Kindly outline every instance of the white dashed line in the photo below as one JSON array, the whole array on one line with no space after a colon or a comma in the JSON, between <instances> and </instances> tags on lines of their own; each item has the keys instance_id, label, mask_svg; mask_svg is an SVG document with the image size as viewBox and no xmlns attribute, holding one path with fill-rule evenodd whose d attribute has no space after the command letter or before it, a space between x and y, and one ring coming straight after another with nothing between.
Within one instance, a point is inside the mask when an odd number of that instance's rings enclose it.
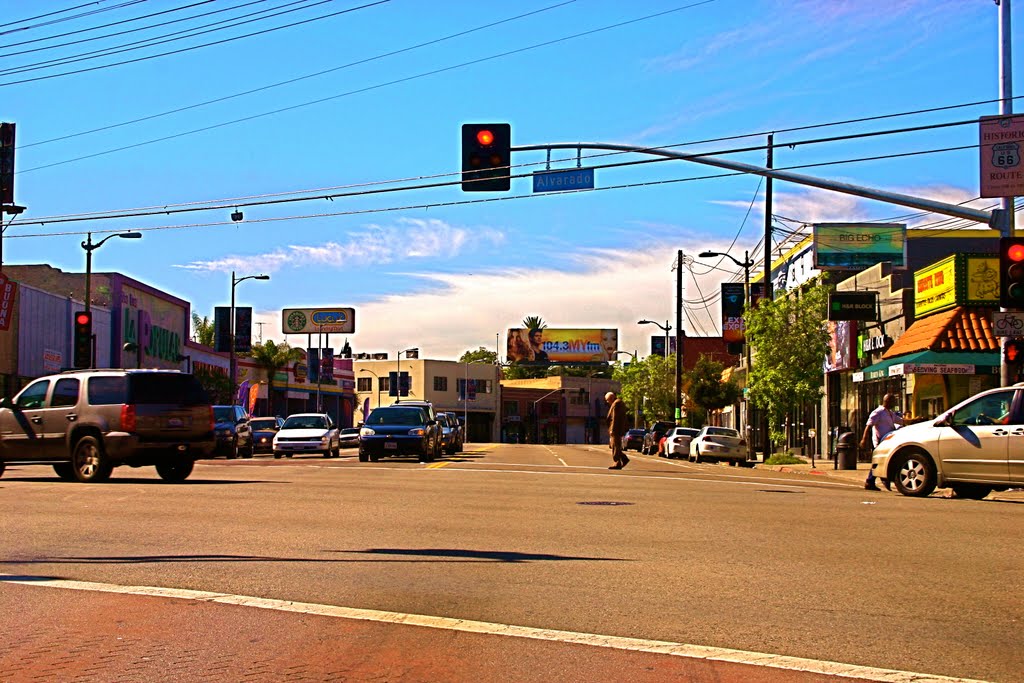
<instances>
[{"instance_id":1,"label":"white dashed line","mask_svg":"<svg viewBox=\"0 0 1024 683\"><path fill-rule=\"evenodd\" d=\"M975 680L916 673L826 661L690 644L557 630L443 617L297 602L212 592L149 586L124 586L113 584L6 575L0 574L0 582L40 587L158 597L208 602L338 618L423 627L498 636L523 638L621 650L733 663L886 683L983 683Z\"/></svg>"}]
</instances>

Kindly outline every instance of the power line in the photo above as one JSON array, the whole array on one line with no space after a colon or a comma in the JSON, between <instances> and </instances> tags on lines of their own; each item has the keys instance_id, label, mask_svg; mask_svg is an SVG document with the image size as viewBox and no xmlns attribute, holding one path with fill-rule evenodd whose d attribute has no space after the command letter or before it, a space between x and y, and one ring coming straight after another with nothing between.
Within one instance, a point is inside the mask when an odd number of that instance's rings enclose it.
<instances>
[{"instance_id":1,"label":"power line","mask_svg":"<svg viewBox=\"0 0 1024 683\"><path fill-rule=\"evenodd\" d=\"M237 93L114 124L77 132L50 139L19 145L19 149L43 145L72 138L79 138L83 136L143 122L260 92L320 76L439 43L560 7L576 2L576 0L567 0L536 10L479 26L442 37L352 62L342 65Z\"/></svg>"},{"instance_id":2,"label":"power line","mask_svg":"<svg viewBox=\"0 0 1024 683\"><path fill-rule=\"evenodd\" d=\"M83 73L169 56L212 46L219 45L302 25L386 3L391 0L378 0L366 4L292 23L199 45L114 63L48 75L19 80L0 83L0 87L27 83ZM322 0L327 3L332 0Z\"/></svg>"},{"instance_id":3,"label":"power line","mask_svg":"<svg viewBox=\"0 0 1024 683\"><path fill-rule=\"evenodd\" d=\"M129 0L111 7L98 9L59 19L52 20L28 26L10 30L0 31L0 36L69 21L105 12L119 9L144 2L146 0ZM7 25L15 24L64 13L70 11L91 5L107 1L105 0L96 0L96 2L88 3L71 8L48 13L29 19L12 22L7 22Z\"/></svg>"}]
</instances>

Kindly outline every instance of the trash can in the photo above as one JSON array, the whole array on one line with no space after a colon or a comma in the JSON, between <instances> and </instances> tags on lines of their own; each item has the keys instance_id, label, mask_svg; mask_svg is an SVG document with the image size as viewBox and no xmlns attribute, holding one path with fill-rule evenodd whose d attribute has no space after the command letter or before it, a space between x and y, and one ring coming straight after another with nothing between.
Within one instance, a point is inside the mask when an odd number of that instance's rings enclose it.
<instances>
[{"instance_id":1,"label":"trash can","mask_svg":"<svg viewBox=\"0 0 1024 683\"><path fill-rule=\"evenodd\" d=\"M836 469L841 470L857 470L857 464L858 446L856 434L848 431L839 436L836 448Z\"/></svg>"}]
</instances>

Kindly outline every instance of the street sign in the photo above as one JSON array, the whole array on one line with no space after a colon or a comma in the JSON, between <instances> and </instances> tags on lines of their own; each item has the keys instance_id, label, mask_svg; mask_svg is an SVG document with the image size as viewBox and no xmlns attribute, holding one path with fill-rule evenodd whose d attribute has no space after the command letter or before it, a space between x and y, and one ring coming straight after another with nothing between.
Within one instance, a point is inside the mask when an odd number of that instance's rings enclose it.
<instances>
[{"instance_id":1,"label":"street sign","mask_svg":"<svg viewBox=\"0 0 1024 683\"><path fill-rule=\"evenodd\" d=\"M552 192L594 188L594 168L579 168L577 169L537 172L533 173L533 193Z\"/></svg>"},{"instance_id":2,"label":"street sign","mask_svg":"<svg viewBox=\"0 0 1024 683\"><path fill-rule=\"evenodd\" d=\"M998 337L1011 337L1024 336L1024 313L1014 312L995 312L993 315L993 323L992 327L994 335Z\"/></svg>"},{"instance_id":3,"label":"street sign","mask_svg":"<svg viewBox=\"0 0 1024 683\"><path fill-rule=\"evenodd\" d=\"M877 320L877 291L858 291L856 292L833 292L829 294L828 320L833 321L873 321Z\"/></svg>"},{"instance_id":4,"label":"street sign","mask_svg":"<svg viewBox=\"0 0 1024 683\"><path fill-rule=\"evenodd\" d=\"M1024 166L1021 159L1024 148L1024 115L1015 116L991 116L981 117L979 121L980 145L979 143L980 196L986 198L1011 197L1024 195Z\"/></svg>"}]
</instances>

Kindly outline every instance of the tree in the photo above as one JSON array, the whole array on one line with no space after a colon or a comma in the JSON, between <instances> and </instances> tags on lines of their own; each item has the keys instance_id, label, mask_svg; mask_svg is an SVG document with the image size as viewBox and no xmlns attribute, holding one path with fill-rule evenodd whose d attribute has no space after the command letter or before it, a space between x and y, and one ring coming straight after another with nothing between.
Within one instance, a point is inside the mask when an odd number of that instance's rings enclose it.
<instances>
[{"instance_id":1,"label":"tree","mask_svg":"<svg viewBox=\"0 0 1024 683\"><path fill-rule=\"evenodd\" d=\"M482 346L477 349L465 351L457 362L464 363L478 362L483 363L497 364L498 360L498 356L497 351L489 350Z\"/></svg>"},{"instance_id":2,"label":"tree","mask_svg":"<svg viewBox=\"0 0 1024 683\"><path fill-rule=\"evenodd\" d=\"M674 390L674 380L675 364L674 355L667 358L659 355L650 355L644 359L630 364L628 368L616 363L612 378L619 381L621 386L620 396L627 405L641 406L645 420L650 422L660 419L672 419L672 406Z\"/></svg>"},{"instance_id":3,"label":"tree","mask_svg":"<svg viewBox=\"0 0 1024 683\"><path fill-rule=\"evenodd\" d=\"M723 382L721 376L725 365L702 354L694 366L684 377L684 392L689 409L687 415L690 426L699 426L704 424L708 412L721 409L736 402L739 398L741 391L734 382Z\"/></svg>"},{"instance_id":4,"label":"tree","mask_svg":"<svg viewBox=\"0 0 1024 683\"><path fill-rule=\"evenodd\" d=\"M285 341L278 345L272 340L253 345L249 356L267 373L268 387L268 412L273 413L273 392L275 375L290 363L302 358L302 353L300 349L290 347Z\"/></svg>"},{"instance_id":5,"label":"tree","mask_svg":"<svg viewBox=\"0 0 1024 683\"><path fill-rule=\"evenodd\" d=\"M546 329L547 325L540 316L528 316L523 319L522 323L523 327L530 330L535 329Z\"/></svg>"},{"instance_id":6,"label":"tree","mask_svg":"<svg viewBox=\"0 0 1024 683\"><path fill-rule=\"evenodd\" d=\"M203 345L212 347L215 342L215 323L206 316L200 316L197 312L192 312L192 319L194 338L196 342Z\"/></svg>"},{"instance_id":7,"label":"tree","mask_svg":"<svg viewBox=\"0 0 1024 683\"><path fill-rule=\"evenodd\" d=\"M771 438L774 443L779 443L785 438L780 426L789 412L801 403L821 400L822 388L823 363L828 347L828 336L825 325L829 288L813 280L806 288L771 301L762 300L756 308L745 311L746 335L754 356L748 385L750 398L755 407L767 412Z\"/></svg>"},{"instance_id":8,"label":"tree","mask_svg":"<svg viewBox=\"0 0 1024 683\"><path fill-rule=\"evenodd\" d=\"M204 366L195 369L193 374L207 392L213 404L218 405L233 404L233 388L230 379L225 371Z\"/></svg>"}]
</instances>

